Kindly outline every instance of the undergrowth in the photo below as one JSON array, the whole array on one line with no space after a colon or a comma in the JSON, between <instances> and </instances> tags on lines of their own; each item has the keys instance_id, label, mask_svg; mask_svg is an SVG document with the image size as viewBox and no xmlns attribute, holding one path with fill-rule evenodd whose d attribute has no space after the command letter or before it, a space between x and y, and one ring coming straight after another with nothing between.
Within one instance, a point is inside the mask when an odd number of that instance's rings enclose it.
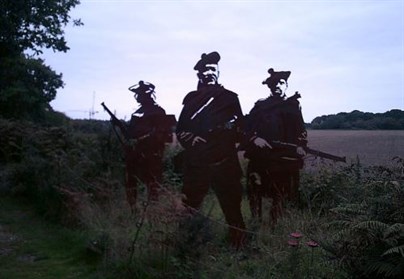
<instances>
[{"instance_id":1,"label":"undergrowth","mask_svg":"<svg viewBox=\"0 0 404 279\"><path fill-rule=\"evenodd\" d=\"M119 144L109 126L108 122L96 122L74 121L62 127L39 127L33 124L0 120L0 163L3 167L0 174L2 194L28 197L42 215L67 227L85 231L89 238L85 251L97 260L102 278L326 278L404 278L404 271L404 166L402 158L395 158L391 166L363 166L359 160L353 160L348 165L322 164L301 173L300 204L296 207L287 206L281 219L275 228L270 227L268 218L260 222L251 218L247 199L243 199L242 208L247 227L248 242L242 251L231 250L226 239L227 226L215 196L211 193L205 198L203 210L193 215L181 203L181 175L175 162L180 150L177 146L168 146L165 161L164 181L158 202L147 203L144 185L139 186L139 199L136 210L132 212L126 202L124 190L124 167ZM271 204L269 200L264 200L264 213L268 214Z\"/></svg>"}]
</instances>

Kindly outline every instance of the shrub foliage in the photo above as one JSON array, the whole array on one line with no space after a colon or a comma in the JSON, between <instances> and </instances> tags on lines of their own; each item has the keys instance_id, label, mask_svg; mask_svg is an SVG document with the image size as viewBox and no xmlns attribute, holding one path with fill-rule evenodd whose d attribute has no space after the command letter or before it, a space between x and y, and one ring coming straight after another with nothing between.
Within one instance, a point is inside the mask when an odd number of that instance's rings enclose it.
<instances>
[{"instance_id":1,"label":"shrub foliage","mask_svg":"<svg viewBox=\"0 0 404 279\"><path fill-rule=\"evenodd\" d=\"M13 0L1 0L0 6L0 116L11 119L29 119L38 120L43 118L47 111L51 110L50 103L56 96L56 90L63 86L62 75L55 72L38 57L45 48L60 52L65 52L69 49L66 42L63 29L70 21L69 11L79 4L79 0L56 1L52 0L33 0L29 1ZM81 20L74 20L74 25L81 25Z\"/></svg>"},{"instance_id":2,"label":"shrub foliage","mask_svg":"<svg viewBox=\"0 0 404 279\"><path fill-rule=\"evenodd\" d=\"M300 193L301 202L299 207L286 207L284 215L275 228L271 228L266 220L260 223L250 217L246 199L243 203L249 238L249 243L242 252L229 249L226 240L227 226L214 195L208 195L204 206L196 218L191 218L181 202L181 174L176 172L173 159L180 149L172 146L166 150L163 188L159 202L147 203L145 189L140 185L139 204L133 213L126 204L124 186L124 166L120 144L107 121L58 119L59 126L41 125L30 122L0 119L0 189L1 193L29 199L42 215L51 220L86 230L92 239L86 248L89 254L98 258L104 278L161 278L297 278L402 278L404 273L404 161L397 157L390 166L362 166L359 161L346 165L323 164L302 173Z\"/></svg>"}]
</instances>

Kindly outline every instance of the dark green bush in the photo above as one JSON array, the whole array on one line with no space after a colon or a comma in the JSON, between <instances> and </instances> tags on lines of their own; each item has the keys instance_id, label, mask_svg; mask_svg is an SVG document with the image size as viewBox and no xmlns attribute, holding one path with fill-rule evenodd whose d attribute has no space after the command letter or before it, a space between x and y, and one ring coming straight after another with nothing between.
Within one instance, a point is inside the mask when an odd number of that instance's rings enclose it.
<instances>
[{"instance_id":1,"label":"dark green bush","mask_svg":"<svg viewBox=\"0 0 404 279\"><path fill-rule=\"evenodd\" d=\"M124 177L122 157L120 147L109 127L103 122L85 123L86 127L91 127L91 129L85 129L81 121L70 120L70 124L60 127L49 127L49 125L41 125L23 121L15 121L0 119L0 162L4 167L1 172L2 188L3 193L7 193L27 198L35 204L39 212L55 220L61 219L68 204L74 193L88 193L93 194L98 191L108 191L112 189L102 189L109 186L104 183L106 177Z\"/></svg>"}]
</instances>

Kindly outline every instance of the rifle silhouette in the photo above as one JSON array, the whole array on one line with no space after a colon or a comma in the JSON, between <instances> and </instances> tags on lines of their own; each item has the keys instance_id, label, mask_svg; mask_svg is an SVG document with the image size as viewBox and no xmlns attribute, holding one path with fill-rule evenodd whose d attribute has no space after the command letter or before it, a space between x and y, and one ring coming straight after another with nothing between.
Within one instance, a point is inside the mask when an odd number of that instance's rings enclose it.
<instances>
[{"instance_id":1,"label":"rifle silhouette","mask_svg":"<svg viewBox=\"0 0 404 279\"><path fill-rule=\"evenodd\" d=\"M129 135L127 127L114 115L104 103L103 101L101 104L101 105L107 113L111 116L111 120L110 120L113 125L113 127L118 126L121 131L121 132L125 138L125 142L129 140ZM114 130L114 131L119 141L122 145L125 145L125 143L119 135L115 129Z\"/></svg>"},{"instance_id":2,"label":"rifle silhouette","mask_svg":"<svg viewBox=\"0 0 404 279\"><path fill-rule=\"evenodd\" d=\"M346 163L346 157L341 157L328 153L317 150L307 147L303 147L306 153L314 155L314 156L323 158L335 161L342 162ZM278 141L274 140L276 141L272 141L268 142L275 147L284 148L288 150L289 151L293 151L294 154L294 152L298 146L298 145L290 143ZM288 98L287 98L285 102L290 102L297 101L301 96L300 94L297 90L294 95ZM260 109L258 110L260 113L265 110L266 111L270 109L266 106L265 109ZM280 104L273 104L270 108L271 108L276 106Z\"/></svg>"},{"instance_id":3,"label":"rifle silhouette","mask_svg":"<svg viewBox=\"0 0 404 279\"><path fill-rule=\"evenodd\" d=\"M175 130L176 120L174 115L159 115L149 116L145 118L138 119L136 123L142 125L146 125L152 128L149 133L145 134L139 135L134 134L131 128L133 128L132 121L130 126L127 126L115 116L103 102L101 104L105 110L111 117L111 122L113 125L113 127L118 126L121 132L125 139L125 141L119 136L115 129L114 130L119 140L123 145L128 144L133 144L133 139L135 141L144 139L150 136L154 136L157 134L171 134ZM142 120L144 122L138 122ZM170 140L166 142L170 142Z\"/></svg>"},{"instance_id":4,"label":"rifle silhouette","mask_svg":"<svg viewBox=\"0 0 404 279\"><path fill-rule=\"evenodd\" d=\"M307 147L303 147L306 153L314 155L317 157L319 157L335 161L343 162L346 163L346 158L345 156L343 157L338 156L328 153L317 150ZM276 147L281 147L292 148L294 149L298 147L299 146L295 144L278 141L270 141L270 144Z\"/></svg>"}]
</instances>

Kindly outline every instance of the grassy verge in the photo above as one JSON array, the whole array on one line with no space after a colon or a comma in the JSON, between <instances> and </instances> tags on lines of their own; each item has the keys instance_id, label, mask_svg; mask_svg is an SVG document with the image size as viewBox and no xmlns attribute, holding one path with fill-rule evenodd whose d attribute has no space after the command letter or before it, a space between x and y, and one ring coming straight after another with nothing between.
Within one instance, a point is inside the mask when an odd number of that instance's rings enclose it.
<instances>
[{"instance_id":1,"label":"grassy verge","mask_svg":"<svg viewBox=\"0 0 404 279\"><path fill-rule=\"evenodd\" d=\"M34 214L30 207L25 205L20 201L4 197L0 197L0 278L16 279L21 278L40 279L53 278L97 278L96 259L89 257L86 252L87 238L85 234L80 232L74 231L68 229L54 224L50 224Z\"/></svg>"}]
</instances>

